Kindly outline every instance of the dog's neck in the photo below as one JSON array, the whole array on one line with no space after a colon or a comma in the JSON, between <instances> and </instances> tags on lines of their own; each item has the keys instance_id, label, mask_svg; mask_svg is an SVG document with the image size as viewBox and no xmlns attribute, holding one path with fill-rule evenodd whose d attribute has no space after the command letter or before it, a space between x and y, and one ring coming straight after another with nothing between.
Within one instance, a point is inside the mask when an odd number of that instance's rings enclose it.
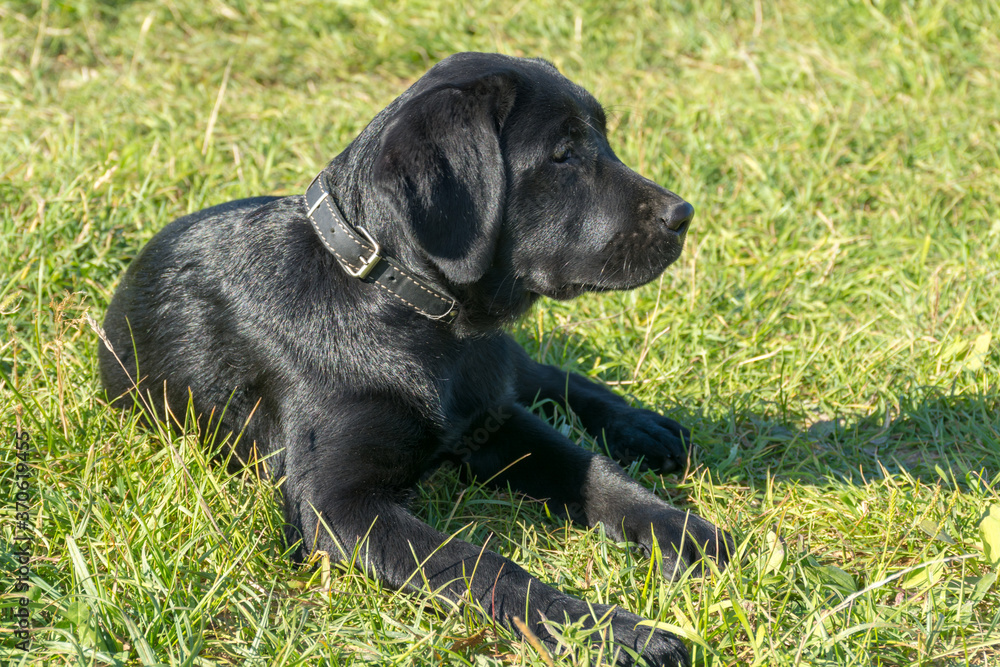
<instances>
[{"instance_id":1,"label":"dog's neck","mask_svg":"<svg viewBox=\"0 0 1000 667\"><path fill-rule=\"evenodd\" d=\"M401 238L405 234L397 227L393 226L394 213L376 198L362 200L358 194L362 189L351 180L352 175L368 173L370 166L366 155L354 150L353 144L344 149L318 177L346 219L355 225L362 225L388 254L394 258L410 275L418 278L434 292L448 298L450 303L454 302L453 315L437 320L425 315L428 320L440 325L445 324L456 336L463 337L495 333L513 324L525 314L538 299L538 295L524 289L519 280L501 269L491 270L481 279L472 285L451 285L426 258L407 250L407 244ZM355 270L361 262L354 262ZM406 309L415 310L407 304Z\"/></svg>"},{"instance_id":2,"label":"dog's neck","mask_svg":"<svg viewBox=\"0 0 1000 667\"><path fill-rule=\"evenodd\" d=\"M420 277L415 272L387 254L376 238L363 227L352 224L345 217L321 172L314 180L305 193L309 219L323 246L334 255L339 266L351 277L377 286L405 305L431 320L450 322L458 315L459 307L455 299Z\"/></svg>"}]
</instances>

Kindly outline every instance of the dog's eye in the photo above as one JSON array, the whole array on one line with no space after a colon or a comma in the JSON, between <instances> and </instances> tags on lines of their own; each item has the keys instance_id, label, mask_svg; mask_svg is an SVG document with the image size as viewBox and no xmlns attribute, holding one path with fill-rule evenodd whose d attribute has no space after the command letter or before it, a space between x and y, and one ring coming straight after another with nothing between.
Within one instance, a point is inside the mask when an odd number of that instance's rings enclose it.
<instances>
[{"instance_id":1,"label":"dog's eye","mask_svg":"<svg viewBox=\"0 0 1000 667\"><path fill-rule=\"evenodd\" d=\"M552 161L558 163L563 163L573 157L573 153L571 145L567 143L565 143L558 146L552 155Z\"/></svg>"}]
</instances>

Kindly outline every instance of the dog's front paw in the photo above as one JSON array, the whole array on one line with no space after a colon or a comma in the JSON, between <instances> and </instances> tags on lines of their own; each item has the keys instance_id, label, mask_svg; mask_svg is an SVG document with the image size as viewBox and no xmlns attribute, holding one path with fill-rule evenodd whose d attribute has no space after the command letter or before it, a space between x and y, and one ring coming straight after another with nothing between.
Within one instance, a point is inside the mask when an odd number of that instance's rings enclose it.
<instances>
[{"instance_id":1,"label":"dog's front paw","mask_svg":"<svg viewBox=\"0 0 1000 667\"><path fill-rule=\"evenodd\" d=\"M649 410L634 408L626 408L616 412L602 427L610 454L616 459L624 463L640 460L641 465L660 472L669 472L681 469L685 466L688 447L691 441L690 431L675 421Z\"/></svg>"},{"instance_id":2,"label":"dog's front paw","mask_svg":"<svg viewBox=\"0 0 1000 667\"><path fill-rule=\"evenodd\" d=\"M646 620L635 614L616 608L612 612L611 630L613 635L610 647L618 665L633 665L640 664L670 667L686 667L691 663L687 649L678 637L666 631L653 629L648 625L639 625ZM641 660L637 662L633 656L641 656Z\"/></svg>"},{"instance_id":3,"label":"dog's front paw","mask_svg":"<svg viewBox=\"0 0 1000 667\"><path fill-rule=\"evenodd\" d=\"M593 629L587 639L604 658L603 664L614 664L621 667L629 667L640 664L655 667L687 667L690 663L687 649L678 637L666 631L653 629L644 618L615 606L591 604L569 597L561 608L563 619L571 623L582 623L584 628ZM550 649L556 652L562 650L551 629L555 629L548 623L542 623L538 633Z\"/></svg>"},{"instance_id":4,"label":"dog's front paw","mask_svg":"<svg viewBox=\"0 0 1000 667\"><path fill-rule=\"evenodd\" d=\"M669 507L650 507L636 512L626 520L631 526L631 534L647 554L651 553L654 540L662 555L662 571L666 577L675 578L693 565L695 574L704 574L706 558L715 561L719 569L724 569L735 553L735 543L730 535L710 522L694 514Z\"/></svg>"}]
</instances>

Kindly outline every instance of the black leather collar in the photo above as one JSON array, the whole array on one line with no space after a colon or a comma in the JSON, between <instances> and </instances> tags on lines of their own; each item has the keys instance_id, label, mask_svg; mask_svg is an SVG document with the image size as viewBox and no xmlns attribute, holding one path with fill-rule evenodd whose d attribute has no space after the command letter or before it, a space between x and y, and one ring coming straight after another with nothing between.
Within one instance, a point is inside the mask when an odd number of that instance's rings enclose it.
<instances>
[{"instance_id":1,"label":"black leather collar","mask_svg":"<svg viewBox=\"0 0 1000 667\"><path fill-rule=\"evenodd\" d=\"M458 312L458 306L454 299L440 292L404 268L395 260L382 254L381 245L362 227L355 227L347 221L331 195L322 184L320 175L313 180L306 193L308 216L322 243L335 257L342 268L351 276L368 283L373 284L391 294L400 301L432 320L452 321Z\"/></svg>"}]
</instances>

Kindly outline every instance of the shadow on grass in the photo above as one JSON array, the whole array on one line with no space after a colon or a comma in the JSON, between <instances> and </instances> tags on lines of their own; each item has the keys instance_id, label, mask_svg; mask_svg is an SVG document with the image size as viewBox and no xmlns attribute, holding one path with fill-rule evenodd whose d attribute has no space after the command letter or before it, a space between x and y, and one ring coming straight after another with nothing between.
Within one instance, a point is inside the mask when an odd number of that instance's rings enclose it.
<instances>
[{"instance_id":1,"label":"shadow on grass","mask_svg":"<svg viewBox=\"0 0 1000 667\"><path fill-rule=\"evenodd\" d=\"M819 418L803 409L795 412L762 406L754 408L731 406L727 413L717 417L707 416L701 411L691 414L688 424L695 432L694 441L702 450L703 463L718 474L722 481L733 476L749 480L765 476L810 483L839 482L862 483L900 473L926 483L945 482L961 487L972 479L990 480L1000 472L1000 394L949 394L932 386L900 397L898 408L875 413L849 413Z\"/></svg>"},{"instance_id":2,"label":"shadow on grass","mask_svg":"<svg viewBox=\"0 0 1000 667\"><path fill-rule=\"evenodd\" d=\"M751 482L768 478L820 485L832 481L860 484L889 475L903 474L926 483L945 482L961 487L967 483L980 484L1000 476L1000 385L988 393L953 393L941 387L918 387L896 397L895 404L877 412L850 412L828 415L790 400L782 404L763 401L752 395L743 396L736 402L694 406L682 401L665 405L646 404L628 391L630 385L605 377L615 391L627 395L632 405L661 412L692 429L693 442L692 461L712 471L720 483L735 481ZM608 353L594 347L584 335L556 333L555 342L545 341L539 355L563 357L555 362L568 372L581 372L581 367L570 358L592 360ZM551 354L552 349L572 352Z\"/></svg>"}]
</instances>

